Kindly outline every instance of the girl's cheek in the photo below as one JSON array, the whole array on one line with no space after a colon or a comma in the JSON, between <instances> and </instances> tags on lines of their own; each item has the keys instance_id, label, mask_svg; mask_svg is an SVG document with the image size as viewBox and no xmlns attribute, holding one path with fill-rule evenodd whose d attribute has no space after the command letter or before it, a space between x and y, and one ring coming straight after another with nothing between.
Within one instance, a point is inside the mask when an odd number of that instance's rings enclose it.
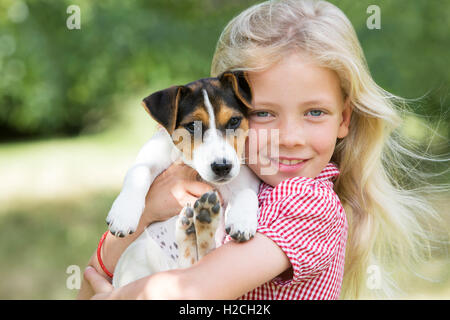
<instances>
[{"instance_id":1,"label":"girl's cheek","mask_svg":"<svg viewBox=\"0 0 450 320\"><path fill-rule=\"evenodd\" d=\"M325 126L318 130L314 130L310 131L309 137L308 141L310 142L310 146L319 154L333 154L335 146L337 137L337 129L332 126Z\"/></svg>"},{"instance_id":2,"label":"girl's cheek","mask_svg":"<svg viewBox=\"0 0 450 320\"><path fill-rule=\"evenodd\" d=\"M261 153L259 149L263 146L260 141L261 140L260 135L260 129L254 128L250 128L248 134L248 136L246 140L245 147L246 159L251 160L250 164L255 164L255 160L258 158L258 154ZM265 141L264 144L267 144L267 141ZM264 140L268 140L266 139L261 139Z\"/></svg>"},{"instance_id":3,"label":"girl's cheek","mask_svg":"<svg viewBox=\"0 0 450 320\"><path fill-rule=\"evenodd\" d=\"M251 140L250 136L246 141L245 148L246 164L258 177L259 175L260 169L258 161L257 162L258 156L257 149L253 147L254 146L256 145L256 142ZM252 145L252 146L251 148L250 145Z\"/></svg>"},{"instance_id":4,"label":"girl's cheek","mask_svg":"<svg viewBox=\"0 0 450 320\"><path fill-rule=\"evenodd\" d=\"M247 164L257 175L261 168L268 165L268 161L266 157L270 151L271 142L270 139L270 129L260 125L261 126L250 126L248 137L246 140L245 149L245 153L247 161Z\"/></svg>"}]
</instances>

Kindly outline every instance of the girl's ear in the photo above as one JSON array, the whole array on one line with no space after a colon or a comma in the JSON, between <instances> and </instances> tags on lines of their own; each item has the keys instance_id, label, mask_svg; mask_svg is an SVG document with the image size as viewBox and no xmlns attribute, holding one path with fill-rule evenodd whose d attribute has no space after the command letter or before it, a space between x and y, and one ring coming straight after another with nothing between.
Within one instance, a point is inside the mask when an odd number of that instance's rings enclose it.
<instances>
[{"instance_id":1,"label":"girl's ear","mask_svg":"<svg viewBox=\"0 0 450 320\"><path fill-rule=\"evenodd\" d=\"M339 138L343 138L348 135L351 117L353 108L351 104L349 96L347 96L345 101L344 104L344 108L341 115L342 115L342 119L338 130L338 134L337 137Z\"/></svg>"}]
</instances>

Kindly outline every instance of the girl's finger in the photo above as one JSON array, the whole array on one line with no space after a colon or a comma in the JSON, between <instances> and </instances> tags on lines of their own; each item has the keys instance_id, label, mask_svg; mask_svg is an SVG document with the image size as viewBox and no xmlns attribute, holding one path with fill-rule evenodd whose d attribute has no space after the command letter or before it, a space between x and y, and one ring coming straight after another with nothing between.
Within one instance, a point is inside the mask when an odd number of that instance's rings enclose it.
<instances>
[{"instance_id":1,"label":"girl's finger","mask_svg":"<svg viewBox=\"0 0 450 320\"><path fill-rule=\"evenodd\" d=\"M103 277L92 267L87 267L85 271L84 272L84 277L89 283L96 294L101 293L105 293L109 292L113 290L113 286Z\"/></svg>"},{"instance_id":2,"label":"girl's finger","mask_svg":"<svg viewBox=\"0 0 450 320\"><path fill-rule=\"evenodd\" d=\"M186 195L183 199L182 203L181 201L180 204L183 208L184 207L188 205L191 205L189 206L193 207L195 203L198 199L199 198L198 196L190 195Z\"/></svg>"},{"instance_id":3,"label":"girl's finger","mask_svg":"<svg viewBox=\"0 0 450 320\"><path fill-rule=\"evenodd\" d=\"M196 181L185 181L185 188L187 192L197 198L204 194L204 193L208 192L213 189L213 187L205 183Z\"/></svg>"},{"instance_id":4,"label":"girl's finger","mask_svg":"<svg viewBox=\"0 0 450 320\"><path fill-rule=\"evenodd\" d=\"M176 161L170 165L166 170L166 171L171 173L172 174L176 174L180 176L193 177L198 173L191 167L180 161Z\"/></svg>"}]
</instances>

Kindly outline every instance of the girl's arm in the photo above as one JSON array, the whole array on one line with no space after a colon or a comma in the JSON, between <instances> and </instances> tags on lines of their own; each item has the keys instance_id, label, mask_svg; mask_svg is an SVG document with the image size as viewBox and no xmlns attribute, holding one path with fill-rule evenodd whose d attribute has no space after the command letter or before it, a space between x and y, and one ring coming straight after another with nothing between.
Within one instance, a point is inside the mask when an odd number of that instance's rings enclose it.
<instances>
[{"instance_id":1,"label":"girl's arm","mask_svg":"<svg viewBox=\"0 0 450 320\"><path fill-rule=\"evenodd\" d=\"M102 279L99 275L92 272L85 272L85 277L92 285L97 294L93 298L109 299L235 299L288 270L291 266L289 260L282 250L269 238L264 235L257 233L253 239L244 243L229 242L210 253L192 267L185 269L179 269L162 272L146 277L114 290L107 281Z\"/></svg>"},{"instance_id":2,"label":"girl's arm","mask_svg":"<svg viewBox=\"0 0 450 320\"><path fill-rule=\"evenodd\" d=\"M281 274L290 268L290 262L288 258L278 245L269 238L262 234L257 233L253 239L247 242L241 243L231 241L211 252L191 268L181 271L179 277L183 288L179 292L180 298L191 299L235 299ZM149 286L146 291L150 298L156 291Z\"/></svg>"}]
</instances>

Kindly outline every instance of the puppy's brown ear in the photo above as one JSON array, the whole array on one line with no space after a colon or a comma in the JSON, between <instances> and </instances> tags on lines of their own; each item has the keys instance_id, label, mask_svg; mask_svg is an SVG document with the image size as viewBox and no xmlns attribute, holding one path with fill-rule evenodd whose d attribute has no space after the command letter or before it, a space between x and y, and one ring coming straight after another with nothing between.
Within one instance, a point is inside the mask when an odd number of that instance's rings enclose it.
<instances>
[{"instance_id":1,"label":"puppy's brown ear","mask_svg":"<svg viewBox=\"0 0 450 320\"><path fill-rule=\"evenodd\" d=\"M186 88L183 86L173 86L164 90L158 91L143 99L142 104L145 108L148 113L152 116L152 118L165 127L169 134L172 134L175 129L179 103L180 99Z\"/></svg>"},{"instance_id":2,"label":"puppy's brown ear","mask_svg":"<svg viewBox=\"0 0 450 320\"><path fill-rule=\"evenodd\" d=\"M251 103L252 98L252 94L250 86L247 75L244 71L226 71L217 77L224 86L230 85L238 99L247 107L251 109L252 108Z\"/></svg>"}]
</instances>

